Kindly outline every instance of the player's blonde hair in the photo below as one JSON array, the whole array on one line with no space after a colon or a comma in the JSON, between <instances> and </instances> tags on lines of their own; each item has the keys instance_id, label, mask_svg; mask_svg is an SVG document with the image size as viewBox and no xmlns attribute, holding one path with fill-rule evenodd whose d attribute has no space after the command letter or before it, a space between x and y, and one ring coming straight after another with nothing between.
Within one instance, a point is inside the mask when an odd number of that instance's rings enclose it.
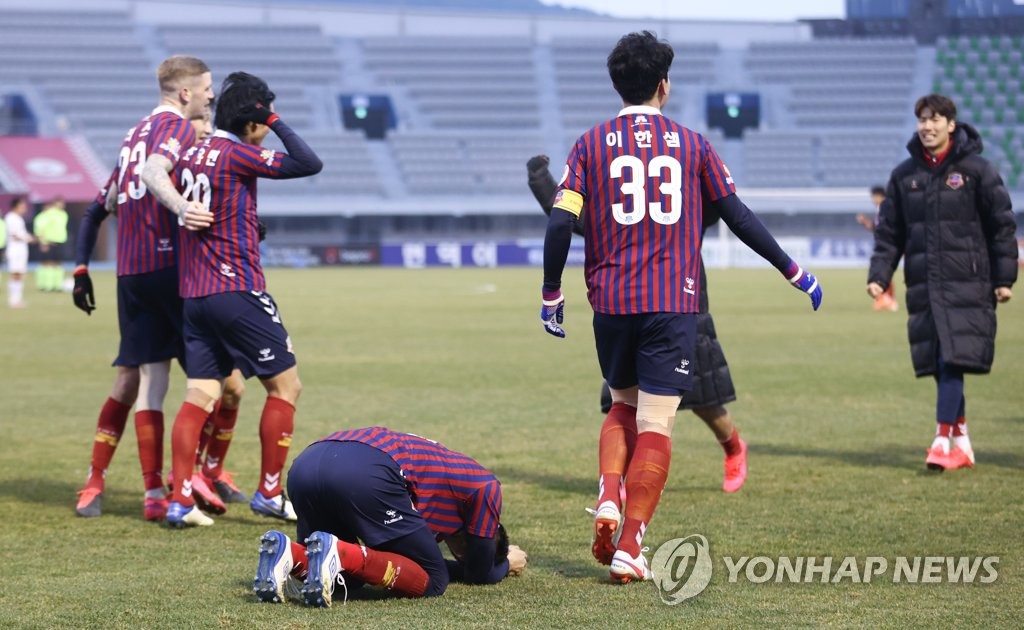
<instances>
[{"instance_id":1,"label":"player's blonde hair","mask_svg":"<svg viewBox=\"0 0 1024 630\"><path fill-rule=\"evenodd\" d=\"M210 71L209 67L201 60L195 57L184 55L174 55L164 60L157 69L157 76L159 85L162 92L174 92L182 87L183 80L199 76Z\"/></svg>"}]
</instances>

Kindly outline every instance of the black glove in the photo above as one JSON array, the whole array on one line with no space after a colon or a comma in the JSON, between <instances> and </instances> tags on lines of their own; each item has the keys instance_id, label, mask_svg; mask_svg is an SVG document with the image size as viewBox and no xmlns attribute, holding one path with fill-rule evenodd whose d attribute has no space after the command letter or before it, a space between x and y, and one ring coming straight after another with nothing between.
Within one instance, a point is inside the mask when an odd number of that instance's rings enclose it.
<instances>
[{"instance_id":1,"label":"black glove","mask_svg":"<svg viewBox=\"0 0 1024 630\"><path fill-rule=\"evenodd\" d=\"M73 302L75 306L83 311L88 315L96 308L92 282L87 269L83 268L75 271L73 275L74 283L74 287L72 292Z\"/></svg>"},{"instance_id":2,"label":"black glove","mask_svg":"<svg viewBox=\"0 0 1024 630\"><path fill-rule=\"evenodd\" d=\"M242 107L239 111L238 117L245 122L251 122L266 125L270 125L274 122L279 119L279 116L266 107L259 103Z\"/></svg>"},{"instance_id":3,"label":"black glove","mask_svg":"<svg viewBox=\"0 0 1024 630\"><path fill-rule=\"evenodd\" d=\"M544 155L536 155L528 160L527 164L528 174L533 175L548 170L550 160L548 156Z\"/></svg>"},{"instance_id":4,"label":"black glove","mask_svg":"<svg viewBox=\"0 0 1024 630\"><path fill-rule=\"evenodd\" d=\"M261 221L258 221L258 241L263 242L266 238L267 231L267 227L265 223Z\"/></svg>"}]
</instances>

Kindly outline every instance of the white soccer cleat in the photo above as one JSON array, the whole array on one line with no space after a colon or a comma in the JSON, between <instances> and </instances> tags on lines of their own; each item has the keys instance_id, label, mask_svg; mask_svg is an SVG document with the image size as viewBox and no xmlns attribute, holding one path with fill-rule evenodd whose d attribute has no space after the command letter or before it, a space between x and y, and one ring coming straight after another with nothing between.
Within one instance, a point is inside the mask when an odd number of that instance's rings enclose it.
<instances>
[{"instance_id":1,"label":"white soccer cleat","mask_svg":"<svg viewBox=\"0 0 1024 630\"><path fill-rule=\"evenodd\" d=\"M168 525L175 528L180 528L202 526L212 526L215 522L206 515L195 505L186 507L177 502L170 502L167 509L166 518Z\"/></svg>"},{"instance_id":2,"label":"white soccer cleat","mask_svg":"<svg viewBox=\"0 0 1024 630\"><path fill-rule=\"evenodd\" d=\"M604 565L609 565L615 552L621 531L622 516L619 508L613 501L605 501L595 510L587 508L587 512L594 516L594 532L592 540L592 554L597 561Z\"/></svg>"},{"instance_id":3,"label":"white soccer cleat","mask_svg":"<svg viewBox=\"0 0 1024 630\"><path fill-rule=\"evenodd\" d=\"M288 536L279 531L270 530L260 538L259 560L253 586L254 592L261 601L273 603L282 603L285 598L285 584L294 565L291 550L291 542Z\"/></svg>"},{"instance_id":4,"label":"white soccer cleat","mask_svg":"<svg viewBox=\"0 0 1024 630\"><path fill-rule=\"evenodd\" d=\"M307 605L317 607L331 607L335 583L339 579L342 566L337 547L338 540L336 536L325 532L318 531L313 533L305 540L308 565L307 577L301 591L303 599Z\"/></svg>"},{"instance_id":5,"label":"white soccer cleat","mask_svg":"<svg viewBox=\"0 0 1024 630\"><path fill-rule=\"evenodd\" d=\"M653 574L649 567L646 559L643 553L648 548L644 548L638 556L634 557L624 550L616 550L612 559L609 572L612 579L617 582L625 584L631 582L649 580L653 578Z\"/></svg>"}]
</instances>

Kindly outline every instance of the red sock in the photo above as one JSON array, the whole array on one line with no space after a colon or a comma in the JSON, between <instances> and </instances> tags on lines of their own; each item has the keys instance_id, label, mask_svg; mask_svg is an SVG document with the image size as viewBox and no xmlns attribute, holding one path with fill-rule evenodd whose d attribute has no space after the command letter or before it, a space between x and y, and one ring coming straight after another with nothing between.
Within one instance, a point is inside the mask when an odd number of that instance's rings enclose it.
<instances>
[{"instance_id":1,"label":"red sock","mask_svg":"<svg viewBox=\"0 0 1024 630\"><path fill-rule=\"evenodd\" d=\"M622 535L617 549L628 551L634 557L640 554L642 539L648 523L652 518L665 486L668 474L671 457L671 438L654 432L643 432L637 438L635 454L626 473L626 488L627 500Z\"/></svg>"},{"instance_id":2,"label":"red sock","mask_svg":"<svg viewBox=\"0 0 1024 630\"><path fill-rule=\"evenodd\" d=\"M204 453L214 429L213 417L217 412L217 407L220 405L219 400L213 411L205 422L200 434L195 461L195 466L200 467L203 463L204 457Z\"/></svg>"},{"instance_id":3,"label":"red sock","mask_svg":"<svg viewBox=\"0 0 1024 630\"><path fill-rule=\"evenodd\" d=\"M293 567L290 573L295 578L304 579L308 571L308 562L306 554L306 547L300 543L292 541L290 546L293 560Z\"/></svg>"},{"instance_id":4,"label":"red sock","mask_svg":"<svg viewBox=\"0 0 1024 630\"><path fill-rule=\"evenodd\" d=\"M720 442L727 456L737 456L741 451L738 429L734 429L730 437L725 440Z\"/></svg>"},{"instance_id":5,"label":"red sock","mask_svg":"<svg viewBox=\"0 0 1024 630\"><path fill-rule=\"evenodd\" d=\"M383 587L408 597L423 597L429 582L429 577L424 569L411 559L398 554L374 550L366 547L338 540L338 548L344 571L368 584Z\"/></svg>"},{"instance_id":6,"label":"red sock","mask_svg":"<svg viewBox=\"0 0 1024 630\"><path fill-rule=\"evenodd\" d=\"M293 433L295 406L280 398L268 396L261 415L260 424L261 454L261 478L259 490L266 498L274 498L282 493L281 477L288 453Z\"/></svg>"},{"instance_id":7,"label":"red sock","mask_svg":"<svg viewBox=\"0 0 1024 630\"><path fill-rule=\"evenodd\" d=\"M191 479L194 467L194 458L200 434L208 414L203 408L188 402L183 402L174 421L171 439L172 467L174 482L171 500L188 507L195 505L192 496Z\"/></svg>"},{"instance_id":8,"label":"red sock","mask_svg":"<svg viewBox=\"0 0 1024 630\"><path fill-rule=\"evenodd\" d=\"M954 429L954 424L952 424L941 422L937 422L937 426L936 435L940 437L945 437L949 438L952 434Z\"/></svg>"},{"instance_id":9,"label":"red sock","mask_svg":"<svg viewBox=\"0 0 1024 630\"><path fill-rule=\"evenodd\" d=\"M965 416L961 416L956 419L956 423L953 425L952 432L952 437L959 437L968 435L966 420Z\"/></svg>"},{"instance_id":10,"label":"red sock","mask_svg":"<svg viewBox=\"0 0 1024 630\"><path fill-rule=\"evenodd\" d=\"M101 409L98 419L86 487L103 489L105 475L126 425L131 406L124 404L109 396Z\"/></svg>"},{"instance_id":11,"label":"red sock","mask_svg":"<svg viewBox=\"0 0 1024 630\"><path fill-rule=\"evenodd\" d=\"M152 410L136 411L134 418L136 430L140 463L146 491L163 488L162 472L163 466L164 416L162 411Z\"/></svg>"},{"instance_id":12,"label":"red sock","mask_svg":"<svg viewBox=\"0 0 1024 630\"><path fill-rule=\"evenodd\" d=\"M601 430L599 445L599 465L600 479L598 505L606 501L613 501L616 505L620 505L620 486L621 480L626 471L635 448L637 439L636 416L636 408L620 402L613 404L606 417Z\"/></svg>"},{"instance_id":13,"label":"red sock","mask_svg":"<svg viewBox=\"0 0 1024 630\"><path fill-rule=\"evenodd\" d=\"M218 479L223 471L223 464L232 439L239 412L238 408L227 408L219 403L211 416L212 424L212 432L206 450L206 454L203 465L203 474L210 479Z\"/></svg>"}]
</instances>

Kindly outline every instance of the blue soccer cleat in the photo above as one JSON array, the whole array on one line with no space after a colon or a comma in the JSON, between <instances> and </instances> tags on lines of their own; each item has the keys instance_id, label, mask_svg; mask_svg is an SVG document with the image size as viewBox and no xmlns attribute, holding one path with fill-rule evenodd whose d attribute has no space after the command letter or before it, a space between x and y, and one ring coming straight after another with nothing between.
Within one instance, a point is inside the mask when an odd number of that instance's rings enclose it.
<instances>
[{"instance_id":1,"label":"blue soccer cleat","mask_svg":"<svg viewBox=\"0 0 1024 630\"><path fill-rule=\"evenodd\" d=\"M200 526L210 526L214 524L214 521L206 515L196 506L185 506L178 502L169 502L167 509L166 520L169 526L176 528L182 528Z\"/></svg>"},{"instance_id":2,"label":"blue soccer cleat","mask_svg":"<svg viewBox=\"0 0 1024 630\"><path fill-rule=\"evenodd\" d=\"M302 598L307 605L317 607L331 607L335 583L339 580L342 567L337 547L338 540L336 536L325 532L316 531L305 540L308 565L308 570L305 582L301 589Z\"/></svg>"},{"instance_id":3,"label":"blue soccer cleat","mask_svg":"<svg viewBox=\"0 0 1024 630\"><path fill-rule=\"evenodd\" d=\"M297 521L297 517L292 504L283 493L277 497L269 498L265 497L260 491L256 491L252 499L249 504L251 509L255 514L269 517L291 522Z\"/></svg>"},{"instance_id":4,"label":"blue soccer cleat","mask_svg":"<svg viewBox=\"0 0 1024 630\"><path fill-rule=\"evenodd\" d=\"M253 585L253 589L259 600L272 603L280 603L284 601L284 588L289 575L294 565L291 550L291 542L288 536L278 530L270 530L263 535L260 540L259 557L258 565Z\"/></svg>"}]
</instances>

